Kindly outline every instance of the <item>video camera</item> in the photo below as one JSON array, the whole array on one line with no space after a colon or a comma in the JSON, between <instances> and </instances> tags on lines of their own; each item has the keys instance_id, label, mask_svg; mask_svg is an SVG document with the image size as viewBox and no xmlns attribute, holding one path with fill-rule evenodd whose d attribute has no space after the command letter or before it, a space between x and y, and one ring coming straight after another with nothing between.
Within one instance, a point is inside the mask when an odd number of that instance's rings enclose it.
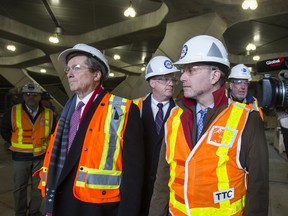
<instances>
[{"instance_id":1,"label":"video camera","mask_svg":"<svg viewBox=\"0 0 288 216\"><path fill-rule=\"evenodd\" d=\"M272 110L275 108L288 108L288 57L281 57L257 62L256 69L257 73L263 73L263 78L257 84L257 95L259 106L267 110ZM278 80L273 73L280 71L278 74Z\"/></svg>"}]
</instances>

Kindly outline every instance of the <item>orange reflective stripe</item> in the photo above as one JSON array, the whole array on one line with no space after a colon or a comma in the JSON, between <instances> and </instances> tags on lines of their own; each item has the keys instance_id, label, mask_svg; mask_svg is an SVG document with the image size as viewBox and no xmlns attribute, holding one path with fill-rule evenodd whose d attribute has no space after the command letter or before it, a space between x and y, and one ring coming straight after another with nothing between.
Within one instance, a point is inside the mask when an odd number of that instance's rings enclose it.
<instances>
[{"instance_id":1,"label":"orange reflective stripe","mask_svg":"<svg viewBox=\"0 0 288 216\"><path fill-rule=\"evenodd\" d=\"M136 99L133 100L133 103L137 105L140 111L140 115L142 118L142 113L143 101L147 98L149 94L146 95L146 96Z\"/></svg>"},{"instance_id":2,"label":"orange reflective stripe","mask_svg":"<svg viewBox=\"0 0 288 216\"><path fill-rule=\"evenodd\" d=\"M39 176L40 180L38 187L39 190L40 188L42 197L44 197L46 193L46 187L49 170L49 166L52 153L53 148L56 135L58 129L59 121L58 122L55 129L54 134L51 135L50 140L45 156L43 163L43 167L40 170L33 174L35 176Z\"/></svg>"}]
</instances>

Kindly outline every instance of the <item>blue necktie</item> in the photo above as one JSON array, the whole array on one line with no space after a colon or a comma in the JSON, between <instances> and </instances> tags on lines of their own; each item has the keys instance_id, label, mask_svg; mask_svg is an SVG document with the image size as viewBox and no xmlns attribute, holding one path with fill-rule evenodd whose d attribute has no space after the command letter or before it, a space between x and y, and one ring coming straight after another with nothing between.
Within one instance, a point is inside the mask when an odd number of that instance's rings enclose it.
<instances>
[{"instance_id":1,"label":"blue necktie","mask_svg":"<svg viewBox=\"0 0 288 216\"><path fill-rule=\"evenodd\" d=\"M162 110L163 105L162 103L158 103L157 106L159 109L156 115L155 121L156 125L157 132L159 135L163 122L163 108Z\"/></svg>"},{"instance_id":2,"label":"blue necktie","mask_svg":"<svg viewBox=\"0 0 288 216\"><path fill-rule=\"evenodd\" d=\"M201 115L197 123L197 135L196 139L197 138L196 140L198 141L200 139L200 135L202 131L204 124L205 118L207 113L207 109L203 110L200 110L199 112Z\"/></svg>"},{"instance_id":3,"label":"blue necktie","mask_svg":"<svg viewBox=\"0 0 288 216\"><path fill-rule=\"evenodd\" d=\"M67 153L68 153L70 149L75 136L78 129L79 124L80 120L81 113L81 109L85 104L81 101L80 101L77 106L71 117L70 122L70 127L68 141L67 149Z\"/></svg>"}]
</instances>

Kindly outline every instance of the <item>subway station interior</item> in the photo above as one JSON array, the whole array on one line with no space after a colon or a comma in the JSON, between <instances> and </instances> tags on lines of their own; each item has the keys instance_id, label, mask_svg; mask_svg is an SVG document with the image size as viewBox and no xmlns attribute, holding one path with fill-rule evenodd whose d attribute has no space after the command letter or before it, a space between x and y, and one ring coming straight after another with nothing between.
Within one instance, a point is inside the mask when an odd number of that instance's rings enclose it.
<instances>
[{"instance_id":1,"label":"subway station interior","mask_svg":"<svg viewBox=\"0 0 288 216\"><path fill-rule=\"evenodd\" d=\"M144 77L146 65L153 56L164 55L176 62L179 58L183 45L188 39L198 35L210 35L216 37L224 43L227 49L231 66L242 63L249 67L252 73L252 80L248 90L254 95L264 98L268 95L261 95L257 87L266 73L274 76L279 84L278 73L288 68L288 0L282 0L108 0L0 0L0 118L11 105L13 96L21 100L21 86L31 82L38 83L42 89L50 94L52 103L56 107L56 111L60 114L68 98L72 95L62 66L57 59L60 52L79 43L84 43L94 46L103 52L109 64L111 71L108 78L104 83L104 88L114 94L131 99L135 99L147 94L150 90ZM269 216L283 216L288 214L288 162L278 121L274 108L264 112L264 122L269 153L270 177L270 193ZM0 215L7 216L14 215L13 209L12 178L11 171L12 165L10 153L1 137L0 156ZM281 102L270 101L284 108L288 107L288 82L283 80L284 90L274 93L284 97ZM275 63L279 58L284 60L283 65L275 70L259 70L258 65L270 61ZM129 7L133 7L136 13L134 17L125 16L124 11ZM181 97L181 83L179 82L174 93L176 98ZM255 8L245 8L244 2L253 3ZM50 36L54 36L54 42L49 41ZM281 89L277 85L272 88ZM288 72L284 78L288 79Z\"/></svg>"}]
</instances>

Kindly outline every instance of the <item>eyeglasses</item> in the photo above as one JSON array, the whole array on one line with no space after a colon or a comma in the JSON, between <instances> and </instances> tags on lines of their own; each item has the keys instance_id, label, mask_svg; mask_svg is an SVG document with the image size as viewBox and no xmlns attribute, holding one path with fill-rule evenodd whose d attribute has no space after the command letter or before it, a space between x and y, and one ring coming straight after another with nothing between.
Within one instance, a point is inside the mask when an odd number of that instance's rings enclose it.
<instances>
[{"instance_id":1,"label":"eyeglasses","mask_svg":"<svg viewBox=\"0 0 288 216\"><path fill-rule=\"evenodd\" d=\"M173 77L157 77L152 79L155 80L159 81L159 83L163 84L167 84L171 82L174 84L177 84L178 81L177 78Z\"/></svg>"},{"instance_id":2,"label":"eyeglasses","mask_svg":"<svg viewBox=\"0 0 288 216\"><path fill-rule=\"evenodd\" d=\"M78 64L76 65L72 65L71 67L67 66L64 68L64 71L67 75L70 71L70 70L75 73L78 73L85 69L89 69L89 67Z\"/></svg>"},{"instance_id":3,"label":"eyeglasses","mask_svg":"<svg viewBox=\"0 0 288 216\"><path fill-rule=\"evenodd\" d=\"M249 86L249 82L245 80L232 80L231 82L235 84L236 85L245 85L243 86L247 87Z\"/></svg>"},{"instance_id":4,"label":"eyeglasses","mask_svg":"<svg viewBox=\"0 0 288 216\"><path fill-rule=\"evenodd\" d=\"M188 75L191 76L202 70L205 70L203 69L214 71L212 70L217 70L218 68L213 66L203 65L196 66L194 65L195 66L190 65L186 65L181 71L181 73L186 73L186 71Z\"/></svg>"},{"instance_id":5,"label":"eyeglasses","mask_svg":"<svg viewBox=\"0 0 288 216\"><path fill-rule=\"evenodd\" d=\"M40 93L32 92L27 92L29 93L24 93L25 96L38 96L39 94Z\"/></svg>"}]
</instances>

